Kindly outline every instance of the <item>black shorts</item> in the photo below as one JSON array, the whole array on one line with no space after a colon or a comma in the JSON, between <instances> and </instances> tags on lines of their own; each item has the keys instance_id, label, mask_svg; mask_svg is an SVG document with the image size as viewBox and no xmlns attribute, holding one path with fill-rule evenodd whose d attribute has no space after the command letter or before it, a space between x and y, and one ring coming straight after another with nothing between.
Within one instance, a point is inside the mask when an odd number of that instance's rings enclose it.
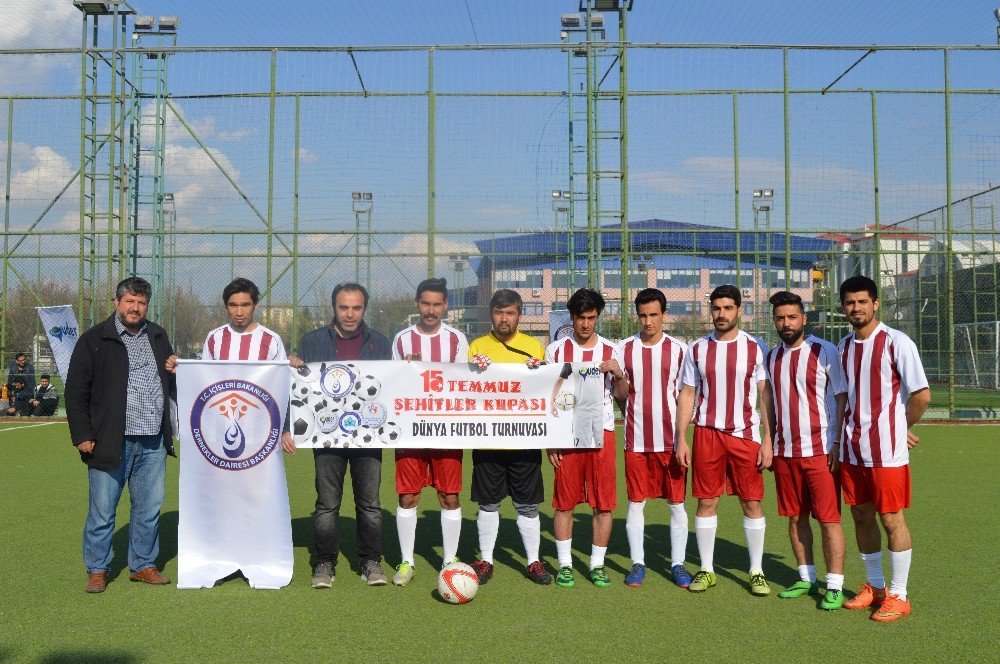
<instances>
[{"instance_id":1,"label":"black shorts","mask_svg":"<svg viewBox=\"0 0 1000 664\"><path fill-rule=\"evenodd\" d=\"M542 450L477 450L472 452L473 468L471 498L475 503L486 504L499 503L509 495L513 501L524 504L540 504L544 499L544 491L541 471L542 457Z\"/></svg>"}]
</instances>

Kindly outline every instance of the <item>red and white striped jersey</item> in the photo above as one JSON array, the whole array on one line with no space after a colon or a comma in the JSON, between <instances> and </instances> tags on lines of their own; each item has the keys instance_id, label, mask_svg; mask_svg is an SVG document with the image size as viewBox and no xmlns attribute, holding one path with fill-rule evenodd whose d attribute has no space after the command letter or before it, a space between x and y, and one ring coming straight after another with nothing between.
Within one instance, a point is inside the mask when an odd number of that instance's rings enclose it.
<instances>
[{"instance_id":1,"label":"red and white striped jersey","mask_svg":"<svg viewBox=\"0 0 1000 664\"><path fill-rule=\"evenodd\" d=\"M202 360L277 361L287 360L283 343L276 333L259 324L251 332L242 333L236 332L228 323L213 330L207 335L202 354Z\"/></svg>"},{"instance_id":2,"label":"red and white striped jersey","mask_svg":"<svg viewBox=\"0 0 1000 664\"><path fill-rule=\"evenodd\" d=\"M775 412L775 425L774 454L783 457L810 457L828 453L837 437L836 424L836 395L847 392L836 346L829 342L808 334L796 348L790 348L782 343L769 351L765 365L771 385Z\"/></svg>"},{"instance_id":3,"label":"red and white striped jersey","mask_svg":"<svg viewBox=\"0 0 1000 664\"><path fill-rule=\"evenodd\" d=\"M739 329L737 338L726 342L717 341L714 332L692 343L685 358L682 373L682 383L697 388L698 394L692 419L696 425L715 429L730 435L760 443L758 400L758 383L765 380L764 357L768 349L763 341Z\"/></svg>"},{"instance_id":4,"label":"red and white striped jersey","mask_svg":"<svg viewBox=\"0 0 1000 664\"><path fill-rule=\"evenodd\" d=\"M415 325L409 327L399 332L394 338L392 344L392 353L393 359L402 360L409 356L416 360L428 362L442 362L447 363L466 362L468 358L468 342L466 336L460 331L446 324L442 323L437 333L430 335L420 333Z\"/></svg>"},{"instance_id":5,"label":"red and white striped jersey","mask_svg":"<svg viewBox=\"0 0 1000 664\"><path fill-rule=\"evenodd\" d=\"M643 345L639 334L622 341L619 347L620 362L629 382L625 408L625 450L635 452L656 452L671 451L675 450L674 429L682 363L687 348L684 343L668 335L664 334L659 342L651 346Z\"/></svg>"},{"instance_id":6,"label":"red and white striped jersey","mask_svg":"<svg viewBox=\"0 0 1000 664\"><path fill-rule=\"evenodd\" d=\"M547 346L545 354L545 361L549 364L570 362L575 363L592 363L596 365L616 357L616 347L614 343L596 334L597 338L596 346L588 348L583 348L578 345L573 336L569 336L551 343ZM612 396L613 381L610 373L606 373L604 377L603 398L604 402L603 413L603 423L605 431L614 431L615 425L614 410Z\"/></svg>"},{"instance_id":7,"label":"red and white striped jersey","mask_svg":"<svg viewBox=\"0 0 1000 664\"><path fill-rule=\"evenodd\" d=\"M906 403L910 394L928 387L928 382L915 344L906 334L880 323L866 340L857 340L852 332L841 340L838 346L841 364L846 380L848 404L844 420L844 435L841 441L841 459L851 464L872 467L895 467L907 465L909 460L907 440Z\"/></svg>"}]
</instances>

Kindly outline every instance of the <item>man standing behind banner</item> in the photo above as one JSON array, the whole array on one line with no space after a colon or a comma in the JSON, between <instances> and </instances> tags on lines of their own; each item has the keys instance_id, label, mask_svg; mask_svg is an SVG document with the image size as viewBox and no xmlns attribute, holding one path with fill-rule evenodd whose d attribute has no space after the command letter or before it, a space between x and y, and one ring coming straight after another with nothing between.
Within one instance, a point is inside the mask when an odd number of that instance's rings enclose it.
<instances>
[{"instance_id":1,"label":"man standing behind banner","mask_svg":"<svg viewBox=\"0 0 1000 664\"><path fill-rule=\"evenodd\" d=\"M445 565L454 561L458 550L462 519L458 494L462 481L462 450L449 450L397 449L396 454L396 489L398 496L397 527L402 559L393 578L394 585L404 586L412 579L417 518L416 510L423 487L432 485L436 489L441 507L441 524L443 544L443 560ZM403 330L395 336L392 346L393 359L399 360L454 363L468 361L468 343L464 333L442 322L448 308L447 284L445 279L426 279L418 284L414 302L420 317L418 323Z\"/></svg>"},{"instance_id":2,"label":"man standing behind banner","mask_svg":"<svg viewBox=\"0 0 1000 664\"><path fill-rule=\"evenodd\" d=\"M537 584L550 584L552 579L539 557L540 536L539 505L543 498L543 482L541 472L541 451L535 449L513 450L474 449L473 454L472 500L480 505L477 520L481 558L472 563L481 584L488 582L494 571L493 554L500 525L499 510L500 502L509 494L517 513L517 524L525 548L528 577ZM541 342L517 330L523 304L521 296L513 290L503 289L492 295L490 313L493 328L490 333L474 340L469 347L469 357L484 356L491 362L528 364L529 368L540 365L545 353Z\"/></svg>"},{"instance_id":3,"label":"man standing behind banner","mask_svg":"<svg viewBox=\"0 0 1000 664\"><path fill-rule=\"evenodd\" d=\"M362 579L370 586L387 585L387 578L381 567L382 551L381 536L382 518L379 492L381 479L382 450L361 448L314 448L316 500L313 522L316 544L316 562L312 578L313 588L329 588L333 584L339 553L339 512L342 500L345 475L350 464L356 515L356 543ZM391 359L390 345L386 337L368 327L364 321L369 295L361 284L345 283L337 286L332 293L334 316L332 323L306 334L298 347L301 362L317 362ZM282 438L282 447L288 454L296 454L291 432L286 430Z\"/></svg>"},{"instance_id":4,"label":"man standing behind banner","mask_svg":"<svg viewBox=\"0 0 1000 664\"><path fill-rule=\"evenodd\" d=\"M128 482L131 502L128 561L132 580L157 585L170 583L155 566L159 551L158 520L164 498L166 455L174 456L168 399L176 396L174 377L164 369L172 350L164 329L145 319L151 294L151 284L140 277L130 277L117 284L114 314L81 335L72 355L65 389L67 417L72 442L89 468L89 508L83 536L83 557L89 576L86 592L97 593L105 591L112 557L112 539L115 529L115 513L124 485Z\"/></svg>"}]
</instances>

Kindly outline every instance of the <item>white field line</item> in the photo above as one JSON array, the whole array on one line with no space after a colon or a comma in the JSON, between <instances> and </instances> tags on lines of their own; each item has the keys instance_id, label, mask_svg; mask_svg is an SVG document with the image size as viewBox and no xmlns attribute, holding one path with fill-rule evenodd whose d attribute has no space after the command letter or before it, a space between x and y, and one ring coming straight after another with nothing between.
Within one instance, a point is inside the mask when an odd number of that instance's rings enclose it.
<instances>
[{"instance_id":1,"label":"white field line","mask_svg":"<svg viewBox=\"0 0 1000 664\"><path fill-rule=\"evenodd\" d=\"M37 427L46 426L54 424L62 424L62 422L57 422L48 422L17 426L4 428L0 428L0 433L22 429Z\"/></svg>"}]
</instances>

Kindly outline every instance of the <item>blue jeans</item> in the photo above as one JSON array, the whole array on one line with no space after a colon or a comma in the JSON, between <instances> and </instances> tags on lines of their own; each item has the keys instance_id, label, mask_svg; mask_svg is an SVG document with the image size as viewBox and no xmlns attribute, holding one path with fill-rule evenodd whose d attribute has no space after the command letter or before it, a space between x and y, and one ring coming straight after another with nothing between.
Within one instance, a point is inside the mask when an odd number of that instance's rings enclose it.
<instances>
[{"instance_id":1,"label":"blue jeans","mask_svg":"<svg viewBox=\"0 0 1000 664\"><path fill-rule=\"evenodd\" d=\"M112 471L89 467L89 507L83 535L83 557L88 573L109 571L112 558L112 540L115 529L115 512L126 482L129 486L131 510L130 514L128 564L133 573L155 565L159 550L158 521L165 494L166 451L161 435L146 436L125 436L119 467Z\"/></svg>"}]
</instances>

